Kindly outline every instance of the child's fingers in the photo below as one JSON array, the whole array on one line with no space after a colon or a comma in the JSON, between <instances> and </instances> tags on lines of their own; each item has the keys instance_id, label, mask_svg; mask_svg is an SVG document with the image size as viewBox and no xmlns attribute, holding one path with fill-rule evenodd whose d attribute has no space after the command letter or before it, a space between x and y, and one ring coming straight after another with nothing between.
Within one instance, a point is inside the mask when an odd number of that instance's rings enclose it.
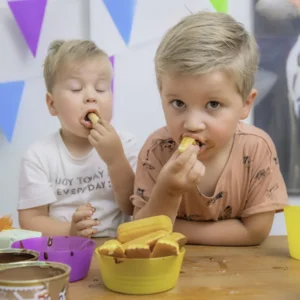
<instances>
[{"instance_id":1,"label":"child's fingers","mask_svg":"<svg viewBox=\"0 0 300 300\"><path fill-rule=\"evenodd\" d=\"M103 119L100 119L98 122L102 128L103 132L105 130L110 131L114 128L113 127L110 123ZM100 130L100 127L99 128Z\"/></svg>"},{"instance_id":2,"label":"child's fingers","mask_svg":"<svg viewBox=\"0 0 300 300\"><path fill-rule=\"evenodd\" d=\"M97 221L90 219L85 219L87 220L82 220L76 223L76 227L77 231L81 231L88 228L92 228L91 227L99 225L99 221Z\"/></svg>"},{"instance_id":3,"label":"child's fingers","mask_svg":"<svg viewBox=\"0 0 300 300\"><path fill-rule=\"evenodd\" d=\"M77 208L76 211L89 210L89 205L91 204L86 204L88 205L82 205Z\"/></svg>"},{"instance_id":4,"label":"child's fingers","mask_svg":"<svg viewBox=\"0 0 300 300\"><path fill-rule=\"evenodd\" d=\"M78 210L74 213L72 217L72 221L75 223L77 223L82 220L86 218L91 217L93 215L93 211L91 210L85 209L87 210Z\"/></svg>"},{"instance_id":5,"label":"child's fingers","mask_svg":"<svg viewBox=\"0 0 300 300\"><path fill-rule=\"evenodd\" d=\"M95 209L97 208L93 207L89 202L86 206L94 212L97 210Z\"/></svg>"},{"instance_id":6,"label":"child's fingers","mask_svg":"<svg viewBox=\"0 0 300 300\"><path fill-rule=\"evenodd\" d=\"M201 180L205 173L205 166L199 161L198 160L190 170L187 175L187 179L188 181L196 184L200 184Z\"/></svg>"},{"instance_id":7,"label":"child's fingers","mask_svg":"<svg viewBox=\"0 0 300 300\"><path fill-rule=\"evenodd\" d=\"M112 127L112 125L107 122L103 120L99 121L96 125L95 123L93 127L99 134L103 135L107 134L107 132L111 131Z\"/></svg>"},{"instance_id":8,"label":"child's fingers","mask_svg":"<svg viewBox=\"0 0 300 300\"><path fill-rule=\"evenodd\" d=\"M178 172L184 168L184 167L191 168L191 164L195 161L195 157L197 160L197 156L199 149L199 147L195 145L190 145L183 153L179 153L179 151L177 151L179 154L175 160L173 162L173 170L176 172ZM176 156L177 155L174 155L174 159ZM189 163L188 166L187 165L186 167L187 163Z\"/></svg>"},{"instance_id":9,"label":"child's fingers","mask_svg":"<svg viewBox=\"0 0 300 300\"><path fill-rule=\"evenodd\" d=\"M95 147L99 144L98 143L90 134L88 137L88 139L89 141L92 146Z\"/></svg>"},{"instance_id":10,"label":"child's fingers","mask_svg":"<svg viewBox=\"0 0 300 300\"><path fill-rule=\"evenodd\" d=\"M102 137L104 136L105 132L101 131L103 130L99 131L98 128L98 127L95 128L90 131L90 136L97 141L99 141L101 138Z\"/></svg>"},{"instance_id":11,"label":"child's fingers","mask_svg":"<svg viewBox=\"0 0 300 300\"><path fill-rule=\"evenodd\" d=\"M80 231L78 231L78 235L84 237L90 237L94 234L97 233L97 230L93 228L87 228L85 229L84 229Z\"/></svg>"}]
</instances>

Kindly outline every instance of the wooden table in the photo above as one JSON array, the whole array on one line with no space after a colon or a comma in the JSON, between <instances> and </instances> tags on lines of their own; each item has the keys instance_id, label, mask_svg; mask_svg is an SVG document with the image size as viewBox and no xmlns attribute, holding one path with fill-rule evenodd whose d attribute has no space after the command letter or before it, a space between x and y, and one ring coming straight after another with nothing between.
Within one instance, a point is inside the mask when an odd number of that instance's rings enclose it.
<instances>
[{"instance_id":1,"label":"wooden table","mask_svg":"<svg viewBox=\"0 0 300 300\"><path fill-rule=\"evenodd\" d=\"M69 299L73 300L116 299L159 299L166 298L174 300L207 299L282 299L287 300L300 299L300 261L291 258L289 254L287 240L285 236L274 236L268 238L262 245L253 247L218 247L196 246L186 246L187 251L184 260L180 276L176 287L169 291L155 295L141 296L125 295L112 292L106 289L102 282L95 255L94 255L89 273L84 280L70 284L69 289ZM103 244L103 240L98 239L97 245Z\"/></svg>"}]
</instances>

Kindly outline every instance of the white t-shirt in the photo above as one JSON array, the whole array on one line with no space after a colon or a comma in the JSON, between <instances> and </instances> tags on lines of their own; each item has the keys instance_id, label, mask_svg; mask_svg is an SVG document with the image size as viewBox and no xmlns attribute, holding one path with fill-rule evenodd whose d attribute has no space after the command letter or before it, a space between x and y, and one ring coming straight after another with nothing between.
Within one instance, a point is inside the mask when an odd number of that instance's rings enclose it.
<instances>
[{"instance_id":1,"label":"white t-shirt","mask_svg":"<svg viewBox=\"0 0 300 300\"><path fill-rule=\"evenodd\" d=\"M45 205L49 205L49 216L64 221L70 222L73 214L79 206L89 203L97 209L92 218L96 218L101 222L97 228L99 232L94 237L115 237L117 228L119 224L130 220L130 217L121 212L114 198L111 184L106 165L94 148L89 154L82 158L76 158L69 152L63 141L59 132L57 132L46 139L35 143L29 147L22 161L20 177L18 210L22 210ZM132 135L118 132L122 142L125 154L135 172L138 150L135 139Z\"/></svg>"}]
</instances>

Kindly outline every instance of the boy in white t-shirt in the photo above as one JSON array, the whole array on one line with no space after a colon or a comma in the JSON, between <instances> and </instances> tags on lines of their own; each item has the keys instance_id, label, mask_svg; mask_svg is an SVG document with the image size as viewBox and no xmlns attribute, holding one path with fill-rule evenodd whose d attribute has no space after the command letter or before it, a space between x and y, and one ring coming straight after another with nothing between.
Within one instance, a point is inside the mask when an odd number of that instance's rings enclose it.
<instances>
[{"instance_id":1,"label":"boy in white t-shirt","mask_svg":"<svg viewBox=\"0 0 300 300\"><path fill-rule=\"evenodd\" d=\"M93 42L84 40L71 40L69 41L55 41L50 45L44 66L44 76L47 89L46 101L50 114L57 117L61 124L61 129L49 137L30 146L22 161L20 179L18 208L19 212L19 221L22 228L40 231L45 235L76 235L89 237L94 236L105 236L114 237L119 224L130 219L133 209L129 197L133 192L134 172L138 148L132 135L116 132L110 123L112 115L112 95L111 84L113 76L112 66L106 53L99 49ZM91 111L101 117L96 125L92 125L87 116Z\"/></svg>"}]
</instances>

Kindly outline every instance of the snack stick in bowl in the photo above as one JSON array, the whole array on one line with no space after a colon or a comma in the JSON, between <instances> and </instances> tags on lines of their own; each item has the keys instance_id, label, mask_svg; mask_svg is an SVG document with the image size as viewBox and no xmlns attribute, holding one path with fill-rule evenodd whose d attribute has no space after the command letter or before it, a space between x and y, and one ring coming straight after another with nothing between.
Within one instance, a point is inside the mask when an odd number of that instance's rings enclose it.
<instances>
[{"instance_id":1,"label":"snack stick in bowl","mask_svg":"<svg viewBox=\"0 0 300 300\"><path fill-rule=\"evenodd\" d=\"M196 143L195 141L196 140L190 137L184 137L181 142L178 148L178 151L181 153L183 153L188 147L189 146Z\"/></svg>"},{"instance_id":2,"label":"snack stick in bowl","mask_svg":"<svg viewBox=\"0 0 300 300\"><path fill-rule=\"evenodd\" d=\"M164 230L171 234L173 226L171 219L167 216L163 215L158 215L160 216L155 216L120 224L117 229L117 239L122 243L126 243L130 241L138 238L150 233L160 230Z\"/></svg>"},{"instance_id":3,"label":"snack stick in bowl","mask_svg":"<svg viewBox=\"0 0 300 300\"><path fill-rule=\"evenodd\" d=\"M166 237L159 240L158 240L151 254L151 258L164 257L166 256L179 255L180 252L179 245L177 242L169 238L166 238Z\"/></svg>"},{"instance_id":4,"label":"snack stick in bowl","mask_svg":"<svg viewBox=\"0 0 300 300\"><path fill-rule=\"evenodd\" d=\"M170 234L165 230L157 230L159 231L152 232L143 236L128 242L123 244L122 245L125 250L131 245L136 244L145 244L149 245L150 249L154 248L153 247L159 239Z\"/></svg>"},{"instance_id":5,"label":"snack stick in bowl","mask_svg":"<svg viewBox=\"0 0 300 300\"><path fill-rule=\"evenodd\" d=\"M178 232L172 232L172 233L158 240L155 246L151 255L151 257L160 257L174 255L178 255L181 247L187 243L187 238L182 234Z\"/></svg>"},{"instance_id":6,"label":"snack stick in bowl","mask_svg":"<svg viewBox=\"0 0 300 300\"><path fill-rule=\"evenodd\" d=\"M99 119L101 118L96 114L94 113L89 113L87 116L92 123L93 124L97 124Z\"/></svg>"},{"instance_id":7,"label":"snack stick in bowl","mask_svg":"<svg viewBox=\"0 0 300 300\"><path fill-rule=\"evenodd\" d=\"M128 258L150 258L151 254L150 246L148 244L144 243L139 243L135 244L131 243L133 244L128 245L126 249L125 250L125 256Z\"/></svg>"},{"instance_id":8,"label":"snack stick in bowl","mask_svg":"<svg viewBox=\"0 0 300 300\"><path fill-rule=\"evenodd\" d=\"M98 248L98 252L103 255L116 257L117 258L121 258L125 257L125 253L123 245L117 240L113 239L114 240L109 240L104 243L103 245Z\"/></svg>"},{"instance_id":9,"label":"snack stick in bowl","mask_svg":"<svg viewBox=\"0 0 300 300\"><path fill-rule=\"evenodd\" d=\"M173 232L167 236L165 237L168 238L169 238L174 241L178 243L180 247L184 246L187 242L187 237L182 234L178 232Z\"/></svg>"}]
</instances>

